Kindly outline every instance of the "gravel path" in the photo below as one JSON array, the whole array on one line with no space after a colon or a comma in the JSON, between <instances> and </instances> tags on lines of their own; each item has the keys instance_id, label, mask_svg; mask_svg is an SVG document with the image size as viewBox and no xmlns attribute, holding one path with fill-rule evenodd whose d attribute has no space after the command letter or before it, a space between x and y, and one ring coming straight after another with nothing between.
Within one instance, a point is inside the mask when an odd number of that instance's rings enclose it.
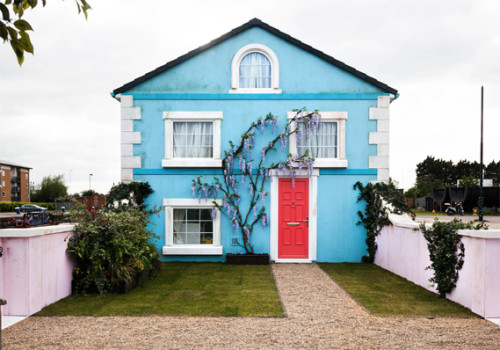
<instances>
[{"instance_id":1,"label":"gravel path","mask_svg":"<svg viewBox=\"0 0 500 350\"><path fill-rule=\"evenodd\" d=\"M301 349L362 349L500 349L500 328L486 320L475 319L380 318L369 315L357 304L315 264L274 264L272 268L275 275L282 300L288 316L284 318L159 316L155 317L31 317L5 330L3 334L4 349Z\"/></svg>"}]
</instances>

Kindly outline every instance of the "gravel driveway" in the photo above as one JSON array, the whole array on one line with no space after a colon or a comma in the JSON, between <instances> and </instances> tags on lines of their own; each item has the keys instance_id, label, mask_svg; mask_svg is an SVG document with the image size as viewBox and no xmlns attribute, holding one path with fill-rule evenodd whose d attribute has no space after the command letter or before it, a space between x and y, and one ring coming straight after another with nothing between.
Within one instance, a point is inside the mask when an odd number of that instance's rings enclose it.
<instances>
[{"instance_id":1,"label":"gravel driveway","mask_svg":"<svg viewBox=\"0 0 500 350\"><path fill-rule=\"evenodd\" d=\"M162 316L152 317L31 317L5 330L3 334L4 349L301 349L367 349L500 349L500 327L481 319L467 319L383 318L371 316L355 302L315 264L274 264L272 267L287 315L283 318Z\"/></svg>"}]
</instances>

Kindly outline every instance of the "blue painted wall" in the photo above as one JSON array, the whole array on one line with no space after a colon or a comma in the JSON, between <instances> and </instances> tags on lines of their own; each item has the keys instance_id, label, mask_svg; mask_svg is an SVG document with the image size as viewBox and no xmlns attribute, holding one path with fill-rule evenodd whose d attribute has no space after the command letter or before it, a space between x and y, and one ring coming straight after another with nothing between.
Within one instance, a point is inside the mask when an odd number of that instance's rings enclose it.
<instances>
[{"instance_id":1,"label":"blue painted wall","mask_svg":"<svg viewBox=\"0 0 500 350\"><path fill-rule=\"evenodd\" d=\"M221 171L216 169L162 169L161 162L164 157L165 141L163 111L223 111L221 152L227 151L229 139L239 143L240 136L252 122L270 112L280 117L280 126L285 125L287 111L304 107L327 111L347 111L348 117L346 124L346 158L349 163L348 169L321 169L318 181L318 261L359 261L366 252L364 228L357 226L357 212L363 205L356 203L357 193L352 188L356 181L367 182L376 179L376 171L368 168L368 157L376 154L376 146L368 144L368 133L376 130L376 122L368 119L369 108L377 106L377 96L386 93L360 79L345 72L259 28L252 28L139 85L124 93L134 95L134 106L142 108L142 119L134 121L134 131L142 132L142 143L134 146L134 155L142 157L142 168L134 170L134 179L142 181L148 181L156 192L148 199L150 205L161 206L164 198L191 198L191 181L199 174L206 174L209 179ZM284 93L278 95L247 95L229 94L231 83L231 62L234 55L241 47L252 43L263 44L272 49L278 57L280 68L280 87ZM269 252L269 228L255 227L253 237L256 252ZM222 218L222 242L225 254L242 252L240 247L230 245L231 237L239 237L231 233L229 220ZM158 243L159 250L165 244L165 222L164 211L153 218L156 233L161 237ZM225 257L201 257L163 256L164 260L224 261ZM269 129L265 135L257 134L255 152L260 155L260 150L272 137ZM286 159L286 153L276 152L268 156L268 162ZM269 214L269 196L266 206Z\"/></svg>"}]
</instances>

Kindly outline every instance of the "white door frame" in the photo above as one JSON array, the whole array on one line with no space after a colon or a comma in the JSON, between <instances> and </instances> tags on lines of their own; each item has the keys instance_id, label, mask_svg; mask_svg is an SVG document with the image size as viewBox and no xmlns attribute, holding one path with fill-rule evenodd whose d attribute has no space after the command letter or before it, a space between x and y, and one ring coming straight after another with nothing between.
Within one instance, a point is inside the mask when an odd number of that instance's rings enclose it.
<instances>
[{"instance_id":1,"label":"white door frame","mask_svg":"<svg viewBox=\"0 0 500 350\"><path fill-rule=\"evenodd\" d=\"M317 260L317 181L319 174L319 170L314 168L312 175L309 179L309 219L308 242L309 250L307 259L278 259L278 242L279 220L279 177L284 178L290 178L291 176L287 175L283 177L278 169L270 172L270 256L270 260L279 263L309 263ZM302 169L303 175L297 175L296 178L308 178L306 169Z\"/></svg>"}]
</instances>

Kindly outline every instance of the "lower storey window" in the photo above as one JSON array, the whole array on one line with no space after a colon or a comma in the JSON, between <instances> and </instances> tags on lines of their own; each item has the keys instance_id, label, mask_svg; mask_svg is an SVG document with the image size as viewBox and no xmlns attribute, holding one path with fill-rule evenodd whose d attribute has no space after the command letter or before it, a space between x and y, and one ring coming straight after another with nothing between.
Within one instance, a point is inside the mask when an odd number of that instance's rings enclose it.
<instances>
[{"instance_id":1,"label":"lower storey window","mask_svg":"<svg viewBox=\"0 0 500 350\"><path fill-rule=\"evenodd\" d=\"M211 216L211 209L186 209L173 209L173 228L174 232L173 239L173 244L213 244L213 222Z\"/></svg>"},{"instance_id":2,"label":"lower storey window","mask_svg":"<svg viewBox=\"0 0 500 350\"><path fill-rule=\"evenodd\" d=\"M165 244L162 250L163 255L223 255L223 250L221 243L221 213L214 205L213 200L202 200L187 198L165 198L163 202L165 210ZM216 199L217 205L222 206L222 199Z\"/></svg>"}]
</instances>

